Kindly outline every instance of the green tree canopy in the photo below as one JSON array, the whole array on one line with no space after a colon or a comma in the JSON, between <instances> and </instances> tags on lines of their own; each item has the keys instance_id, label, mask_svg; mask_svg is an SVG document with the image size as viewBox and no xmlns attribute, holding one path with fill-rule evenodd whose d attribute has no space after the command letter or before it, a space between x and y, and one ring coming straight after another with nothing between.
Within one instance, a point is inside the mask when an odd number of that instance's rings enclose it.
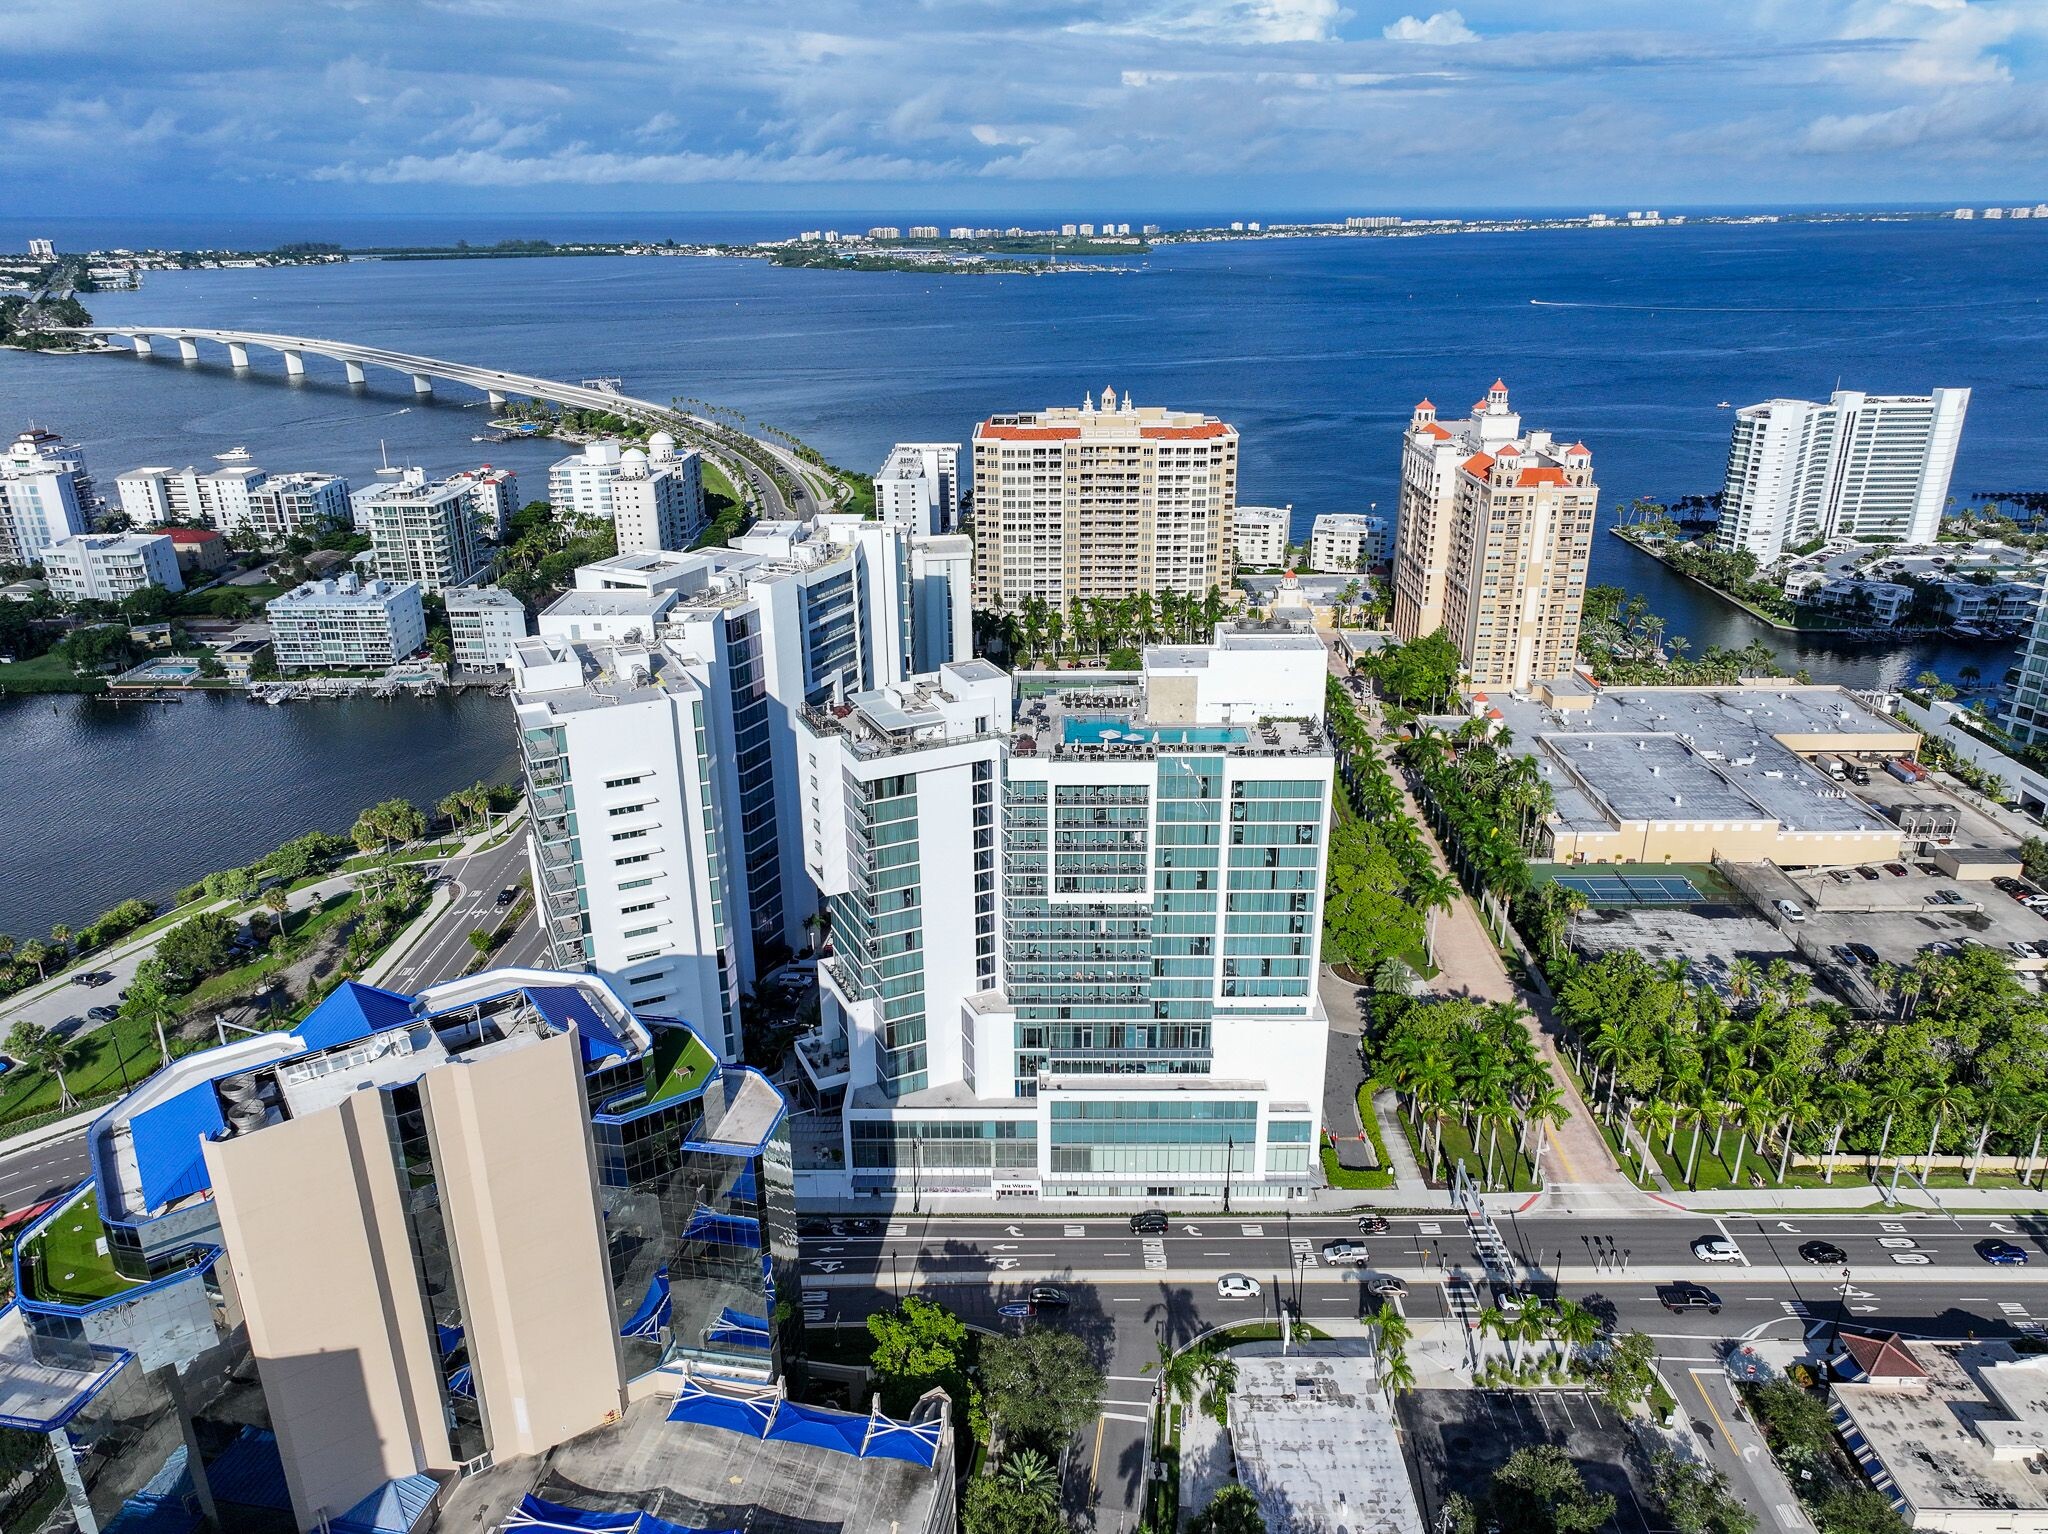
<instances>
[{"instance_id":1,"label":"green tree canopy","mask_svg":"<svg viewBox=\"0 0 2048 1534\"><path fill-rule=\"evenodd\" d=\"M982 1411L1003 1435L1054 1452L1093 1418L1099 1410L1105 1380L1087 1344L1073 1333L1043 1326L1027 1326L1018 1335L989 1338L980 1347L979 1366Z\"/></svg>"},{"instance_id":2,"label":"green tree canopy","mask_svg":"<svg viewBox=\"0 0 2048 1534\"><path fill-rule=\"evenodd\" d=\"M209 911L200 913L169 929L158 942L155 955L172 983L187 989L206 976L217 972L226 966L237 926L223 913Z\"/></svg>"},{"instance_id":3,"label":"green tree canopy","mask_svg":"<svg viewBox=\"0 0 2048 1534\"><path fill-rule=\"evenodd\" d=\"M1616 1500L1610 1495L1589 1493L1578 1469L1562 1446L1547 1444L1516 1450L1495 1475L1487 1498L1491 1513L1506 1534L1593 1534L1613 1517Z\"/></svg>"},{"instance_id":4,"label":"green tree canopy","mask_svg":"<svg viewBox=\"0 0 2048 1534\"><path fill-rule=\"evenodd\" d=\"M870 1362L881 1386L884 1409L901 1416L934 1384L946 1389L958 1408L965 1405L970 1339L965 1323L943 1307L913 1295L905 1297L897 1310L869 1315L866 1325L875 1343Z\"/></svg>"},{"instance_id":5,"label":"green tree canopy","mask_svg":"<svg viewBox=\"0 0 2048 1534\"><path fill-rule=\"evenodd\" d=\"M1230 1482L1219 1488L1207 1506L1188 1523L1189 1534L1266 1534L1267 1527L1256 1497L1251 1490L1240 1482Z\"/></svg>"}]
</instances>

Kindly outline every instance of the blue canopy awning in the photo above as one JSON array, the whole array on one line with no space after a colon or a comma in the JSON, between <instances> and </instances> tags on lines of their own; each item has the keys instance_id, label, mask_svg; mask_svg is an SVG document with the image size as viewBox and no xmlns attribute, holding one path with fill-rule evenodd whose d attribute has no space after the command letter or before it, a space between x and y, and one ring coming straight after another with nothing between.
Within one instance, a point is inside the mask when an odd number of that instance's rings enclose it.
<instances>
[{"instance_id":1,"label":"blue canopy awning","mask_svg":"<svg viewBox=\"0 0 2048 1534\"><path fill-rule=\"evenodd\" d=\"M647 1291L636 1311L620 1328L620 1337L630 1339L654 1339L663 1328L670 1324L673 1306L669 1272L665 1264L652 1275Z\"/></svg>"},{"instance_id":2,"label":"blue canopy awning","mask_svg":"<svg viewBox=\"0 0 2048 1534\"><path fill-rule=\"evenodd\" d=\"M499 1528L503 1530L559 1531L563 1534L740 1534L735 1530L714 1531L695 1526L679 1525L638 1510L606 1512L575 1508L547 1501L529 1494Z\"/></svg>"}]
</instances>

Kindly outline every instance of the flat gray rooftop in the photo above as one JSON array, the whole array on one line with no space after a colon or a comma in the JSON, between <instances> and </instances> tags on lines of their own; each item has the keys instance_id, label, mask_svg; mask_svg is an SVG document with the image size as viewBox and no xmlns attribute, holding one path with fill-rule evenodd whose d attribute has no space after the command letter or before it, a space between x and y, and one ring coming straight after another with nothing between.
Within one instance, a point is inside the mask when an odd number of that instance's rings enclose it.
<instances>
[{"instance_id":1,"label":"flat gray rooftop","mask_svg":"<svg viewBox=\"0 0 2048 1534\"><path fill-rule=\"evenodd\" d=\"M1230 1393L1229 1432L1240 1477L1257 1497L1269 1530L1320 1534L1422 1534L1422 1524L1401 1444L1378 1387L1375 1363L1367 1357L1298 1352L1290 1356L1257 1356L1233 1349L1239 1379Z\"/></svg>"},{"instance_id":2,"label":"flat gray rooftop","mask_svg":"<svg viewBox=\"0 0 2048 1534\"><path fill-rule=\"evenodd\" d=\"M2048 1423L2031 1414L2039 1410L2040 1359L2019 1362L2011 1348L2001 1342L1952 1349L1912 1343L1909 1351L1928 1372L1928 1392L1857 1385L1838 1386L1837 1397L1908 1500L1923 1516L1952 1511L1978 1516L1995 1511L2048 1512L2048 1481L2028 1471L2023 1454L2039 1453ZM1990 1399L1985 1388L1987 1369L1992 1380L2011 1374L2015 1385L2031 1376L2033 1391L2007 1391L2008 1403L2027 1415L2015 1420ZM1977 1429L1980 1423L2012 1451L2010 1457L1996 1457Z\"/></svg>"},{"instance_id":3,"label":"flat gray rooftop","mask_svg":"<svg viewBox=\"0 0 2048 1534\"><path fill-rule=\"evenodd\" d=\"M1583 780L1617 820L1639 822L1699 819L1714 822L1764 821L1773 817L1674 735L1546 734L1539 739L1550 754Z\"/></svg>"}]
</instances>

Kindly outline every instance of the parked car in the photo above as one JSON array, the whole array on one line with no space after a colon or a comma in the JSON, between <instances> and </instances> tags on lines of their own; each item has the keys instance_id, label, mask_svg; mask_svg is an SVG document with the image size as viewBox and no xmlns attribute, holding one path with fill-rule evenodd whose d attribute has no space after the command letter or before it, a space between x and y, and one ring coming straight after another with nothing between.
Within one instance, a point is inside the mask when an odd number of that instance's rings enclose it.
<instances>
[{"instance_id":1,"label":"parked car","mask_svg":"<svg viewBox=\"0 0 2048 1534\"><path fill-rule=\"evenodd\" d=\"M1243 1273L1230 1273L1217 1278L1216 1287L1219 1298L1241 1299L1258 1297L1261 1292L1261 1285L1257 1279Z\"/></svg>"},{"instance_id":2,"label":"parked car","mask_svg":"<svg viewBox=\"0 0 2048 1534\"><path fill-rule=\"evenodd\" d=\"M798 1222L797 1232L800 1237L826 1237L834 1234L833 1222L827 1219L809 1218Z\"/></svg>"},{"instance_id":3,"label":"parked car","mask_svg":"<svg viewBox=\"0 0 2048 1534\"><path fill-rule=\"evenodd\" d=\"M1820 1266L1839 1266L1847 1263L1847 1253L1837 1245L1823 1240L1813 1240L1801 1244L1798 1249L1799 1256L1809 1264Z\"/></svg>"},{"instance_id":4,"label":"parked car","mask_svg":"<svg viewBox=\"0 0 2048 1534\"><path fill-rule=\"evenodd\" d=\"M1774 903L1776 909L1788 923L1803 923L1806 919L1805 913L1798 903L1787 899L1778 899Z\"/></svg>"},{"instance_id":5,"label":"parked car","mask_svg":"<svg viewBox=\"0 0 2048 1534\"><path fill-rule=\"evenodd\" d=\"M1829 877L1839 883L1848 883L1852 877L1846 869L1838 868L1833 868L1827 871Z\"/></svg>"},{"instance_id":6,"label":"parked car","mask_svg":"<svg viewBox=\"0 0 2048 1534\"><path fill-rule=\"evenodd\" d=\"M1742 1255L1739 1248L1733 1240L1724 1236L1704 1236L1694 1240L1691 1244L1692 1254L1701 1261L1718 1263L1740 1262Z\"/></svg>"},{"instance_id":7,"label":"parked car","mask_svg":"<svg viewBox=\"0 0 2048 1534\"><path fill-rule=\"evenodd\" d=\"M1691 1310L1704 1310L1711 1315L1719 1315L1723 1302L1718 1294L1702 1285L1688 1282L1657 1286L1656 1295L1659 1303L1670 1312L1679 1313Z\"/></svg>"},{"instance_id":8,"label":"parked car","mask_svg":"<svg viewBox=\"0 0 2048 1534\"><path fill-rule=\"evenodd\" d=\"M1367 1249L1363 1244L1343 1239L1326 1241L1321 1248L1321 1255L1324 1262L1337 1265L1361 1265L1368 1260Z\"/></svg>"},{"instance_id":9,"label":"parked car","mask_svg":"<svg viewBox=\"0 0 2048 1534\"><path fill-rule=\"evenodd\" d=\"M1930 902L1945 905L1957 905L1965 903L1965 897L1955 890L1949 889L1935 890L1929 897Z\"/></svg>"},{"instance_id":10,"label":"parked car","mask_svg":"<svg viewBox=\"0 0 2048 1534\"><path fill-rule=\"evenodd\" d=\"M2015 956L2021 958L2030 958L2034 956L2033 947L2029 944L2019 940L2013 940L2008 943L2008 950Z\"/></svg>"},{"instance_id":11,"label":"parked car","mask_svg":"<svg viewBox=\"0 0 2048 1534\"><path fill-rule=\"evenodd\" d=\"M833 1234L840 1236L872 1236L880 1234L882 1229L881 1222L872 1218L854 1218L832 1221Z\"/></svg>"},{"instance_id":12,"label":"parked car","mask_svg":"<svg viewBox=\"0 0 2048 1534\"><path fill-rule=\"evenodd\" d=\"M2029 1259L2024 1249L2011 1242L1996 1238L1985 1238L1975 1243L1974 1249L1982 1261L1995 1265L2026 1265Z\"/></svg>"},{"instance_id":13,"label":"parked car","mask_svg":"<svg viewBox=\"0 0 2048 1534\"><path fill-rule=\"evenodd\" d=\"M98 1005L89 1009L86 1015L89 1019L95 1022L108 1022L119 1015L119 1008L108 1005Z\"/></svg>"},{"instance_id":14,"label":"parked car","mask_svg":"<svg viewBox=\"0 0 2048 1534\"><path fill-rule=\"evenodd\" d=\"M1905 865L1895 862L1884 865L1885 872L1897 877L1908 877L1909 871Z\"/></svg>"},{"instance_id":15,"label":"parked car","mask_svg":"<svg viewBox=\"0 0 2048 1534\"><path fill-rule=\"evenodd\" d=\"M1878 952L1868 944L1860 942L1850 942L1847 946L1856 959L1867 966L1874 967L1880 962Z\"/></svg>"},{"instance_id":16,"label":"parked car","mask_svg":"<svg viewBox=\"0 0 2048 1534\"><path fill-rule=\"evenodd\" d=\"M1876 881L1881 877L1876 870L1866 865L1858 865L1855 870L1856 874L1869 881Z\"/></svg>"},{"instance_id":17,"label":"parked car","mask_svg":"<svg viewBox=\"0 0 2048 1534\"><path fill-rule=\"evenodd\" d=\"M1385 1215L1369 1214L1358 1217L1358 1228L1362 1234L1371 1235L1387 1233L1391 1227Z\"/></svg>"},{"instance_id":18,"label":"parked car","mask_svg":"<svg viewBox=\"0 0 2048 1534\"><path fill-rule=\"evenodd\" d=\"M1152 1209L1139 1212L1130 1217L1129 1225L1132 1232L1141 1235L1164 1235L1169 1227L1168 1217L1162 1210Z\"/></svg>"}]
</instances>

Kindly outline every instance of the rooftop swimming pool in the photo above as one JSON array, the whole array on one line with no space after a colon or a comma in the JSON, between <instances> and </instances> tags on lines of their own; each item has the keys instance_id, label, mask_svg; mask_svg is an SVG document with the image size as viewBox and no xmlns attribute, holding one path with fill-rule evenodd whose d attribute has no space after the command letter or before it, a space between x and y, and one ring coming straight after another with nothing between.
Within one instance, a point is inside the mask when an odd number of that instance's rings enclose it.
<instances>
[{"instance_id":1,"label":"rooftop swimming pool","mask_svg":"<svg viewBox=\"0 0 2048 1534\"><path fill-rule=\"evenodd\" d=\"M1119 716L1067 717L1063 722L1063 739L1066 744L1101 745L1153 743L1180 744L1223 744L1242 743L1249 737L1243 728L1208 726L1144 726Z\"/></svg>"}]
</instances>

